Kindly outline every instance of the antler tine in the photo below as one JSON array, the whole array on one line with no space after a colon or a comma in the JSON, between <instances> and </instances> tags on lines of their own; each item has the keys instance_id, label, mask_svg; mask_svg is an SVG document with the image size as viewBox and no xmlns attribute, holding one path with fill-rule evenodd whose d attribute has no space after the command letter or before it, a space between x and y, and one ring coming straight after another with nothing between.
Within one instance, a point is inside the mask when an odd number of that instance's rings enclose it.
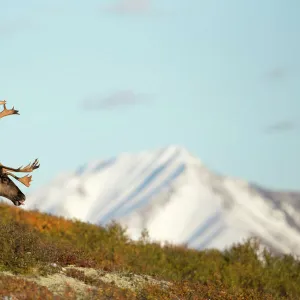
<instances>
[{"instance_id":1,"label":"antler tine","mask_svg":"<svg viewBox=\"0 0 300 300\"><path fill-rule=\"evenodd\" d=\"M27 187L29 187L32 181L32 177L31 175L29 176L28 174L24 176L23 177L16 179Z\"/></svg>"},{"instance_id":2,"label":"antler tine","mask_svg":"<svg viewBox=\"0 0 300 300\"><path fill-rule=\"evenodd\" d=\"M24 167L22 166L19 168L18 169L19 172L31 172L36 169L40 167L40 165L38 161L38 159L35 159L33 163L30 163Z\"/></svg>"},{"instance_id":3,"label":"antler tine","mask_svg":"<svg viewBox=\"0 0 300 300\"><path fill-rule=\"evenodd\" d=\"M20 172L24 172L28 173L32 172L40 167L40 165L37 159L35 159L33 163L30 163L24 167L22 166L18 168L13 168L5 166L4 166L0 164L2 169L4 169L4 171Z\"/></svg>"},{"instance_id":4,"label":"antler tine","mask_svg":"<svg viewBox=\"0 0 300 300\"><path fill-rule=\"evenodd\" d=\"M14 109L14 107L11 109L7 109L6 106L6 100L2 100L1 102L0 100L0 104L3 105L3 110L4 111L0 112L0 118L4 118L3 117L16 114L17 115L19 115L19 111Z\"/></svg>"},{"instance_id":5,"label":"antler tine","mask_svg":"<svg viewBox=\"0 0 300 300\"><path fill-rule=\"evenodd\" d=\"M29 187L32 181L32 176L27 174L28 175L26 175L22 177L18 177L10 172L6 171L4 172L9 176L13 177L15 179L20 182L27 187Z\"/></svg>"},{"instance_id":6,"label":"antler tine","mask_svg":"<svg viewBox=\"0 0 300 300\"><path fill-rule=\"evenodd\" d=\"M14 112L14 114L18 114L19 116L19 111L14 109L14 105L12 109Z\"/></svg>"}]
</instances>

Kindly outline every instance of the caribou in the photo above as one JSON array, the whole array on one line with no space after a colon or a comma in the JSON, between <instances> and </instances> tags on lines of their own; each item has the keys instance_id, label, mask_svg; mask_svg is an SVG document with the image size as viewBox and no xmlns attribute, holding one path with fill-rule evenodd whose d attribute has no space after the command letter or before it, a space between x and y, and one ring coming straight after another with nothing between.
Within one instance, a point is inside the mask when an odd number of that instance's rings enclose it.
<instances>
[{"instance_id":1,"label":"caribou","mask_svg":"<svg viewBox=\"0 0 300 300\"><path fill-rule=\"evenodd\" d=\"M29 163L28 165L24 167L14 168L5 166L0 163L0 196L4 197L10 200L16 206L24 205L24 201L26 200L26 197L10 177L11 177L21 183L27 187L29 187L32 180L32 176L26 175L22 177L17 177L14 173L31 173L40 166L38 159L35 159L33 163ZM3 105L3 111L0 112L0 119L7 116L12 115L19 115L19 112L13 108L11 109L6 109L6 100L1 100L0 105Z\"/></svg>"}]
</instances>

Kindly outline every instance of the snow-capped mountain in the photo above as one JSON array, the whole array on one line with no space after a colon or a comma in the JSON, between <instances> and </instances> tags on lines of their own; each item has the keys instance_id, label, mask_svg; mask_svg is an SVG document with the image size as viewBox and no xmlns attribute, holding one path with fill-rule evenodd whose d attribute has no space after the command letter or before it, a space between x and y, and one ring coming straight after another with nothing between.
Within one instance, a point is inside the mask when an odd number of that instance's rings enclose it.
<instances>
[{"instance_id":1,"label":"snow-capped mountain","mask_svg":"<svg viewBox=\"0 0 300 300\"><path fill-rule=\"evenodd\" d=\"M142 229L147 228L151 239L162 242L184 243L193 248L217 248L222 249L251 236L258 236L265 244L280 252L300 254L300 210L296 208L300 203L300 194L289 194L272 192L250 184L244 181L216 174L207 169L199 160L182 147L170 146L165 148L152 151L147 151L136 154L122 154L116 158L92 162L81 167L77 171L60 176L51 183L27 197L25 209L37 208L41 211L103 225L115 219L128 228L128 234L134 239L139 239Z\"/></svg>"}]
</instances>

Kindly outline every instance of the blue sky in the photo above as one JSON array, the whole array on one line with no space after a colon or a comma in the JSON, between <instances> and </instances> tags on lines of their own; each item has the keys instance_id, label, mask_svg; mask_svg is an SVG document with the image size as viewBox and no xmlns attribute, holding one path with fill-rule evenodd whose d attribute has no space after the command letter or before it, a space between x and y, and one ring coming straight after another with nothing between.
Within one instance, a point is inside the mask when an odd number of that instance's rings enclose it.
<instances>
[{"instance_id":1,"label":"blue sky","mask_svg":"<svg viewBox=\"0 0 300 300\"><path fill-rule=\"evenodd\" d=\"M22 115L0 119L2 140L1 151L1 163L13 166L23 165L37 157L41 160L41 168L33 176L32 190L47 182L63 170L73 170L83 163L94 159L106 158L124 152L136 152L146 149L153 149L170 144L182 145L195 154L210 168L221 173L240 177L269 187L283 189L300 189L300 143L300 2L296 0L243 1L239 0L183 1L172 0L66 1L0 1L0 99L6 99L9 107L14 105Z\"/></svg>"}]
</instances>

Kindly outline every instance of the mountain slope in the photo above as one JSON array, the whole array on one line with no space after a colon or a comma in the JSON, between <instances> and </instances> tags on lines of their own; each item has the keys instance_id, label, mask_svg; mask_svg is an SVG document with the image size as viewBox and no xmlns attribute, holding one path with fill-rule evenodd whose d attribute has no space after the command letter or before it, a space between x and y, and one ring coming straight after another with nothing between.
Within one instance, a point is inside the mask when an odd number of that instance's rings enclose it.
<instances>
[{"instance_id":1,"label":"mountain slope","mask_svg":"<svg viewBox=\"0 0 300 300\"><path fill-rule=\"evenodd\" d=\"M92 162L81 167L75 172L60 176L47 186L28 196L25 209L37 208L41 211L68 217L73 217L96 224L106 224L113 219L128 227L128 234L134 239L138 239L143 228L147 228L151 239L162 241L168 241L174 243L186 243L191 247L199 249L215 247L222 249L253 235L260 237L265 244L280 252L300 254L300 250L297 246L300 242L300 216L296 199L298 194L291 196L291 200L283 203L284 195L270 191L251 185L244 181L215 174L207 169L200 161L183 148L175 146L171 146L154 151L147 151L136 154L124 154L112 159Z\"/></svg>"}]
</instances>

